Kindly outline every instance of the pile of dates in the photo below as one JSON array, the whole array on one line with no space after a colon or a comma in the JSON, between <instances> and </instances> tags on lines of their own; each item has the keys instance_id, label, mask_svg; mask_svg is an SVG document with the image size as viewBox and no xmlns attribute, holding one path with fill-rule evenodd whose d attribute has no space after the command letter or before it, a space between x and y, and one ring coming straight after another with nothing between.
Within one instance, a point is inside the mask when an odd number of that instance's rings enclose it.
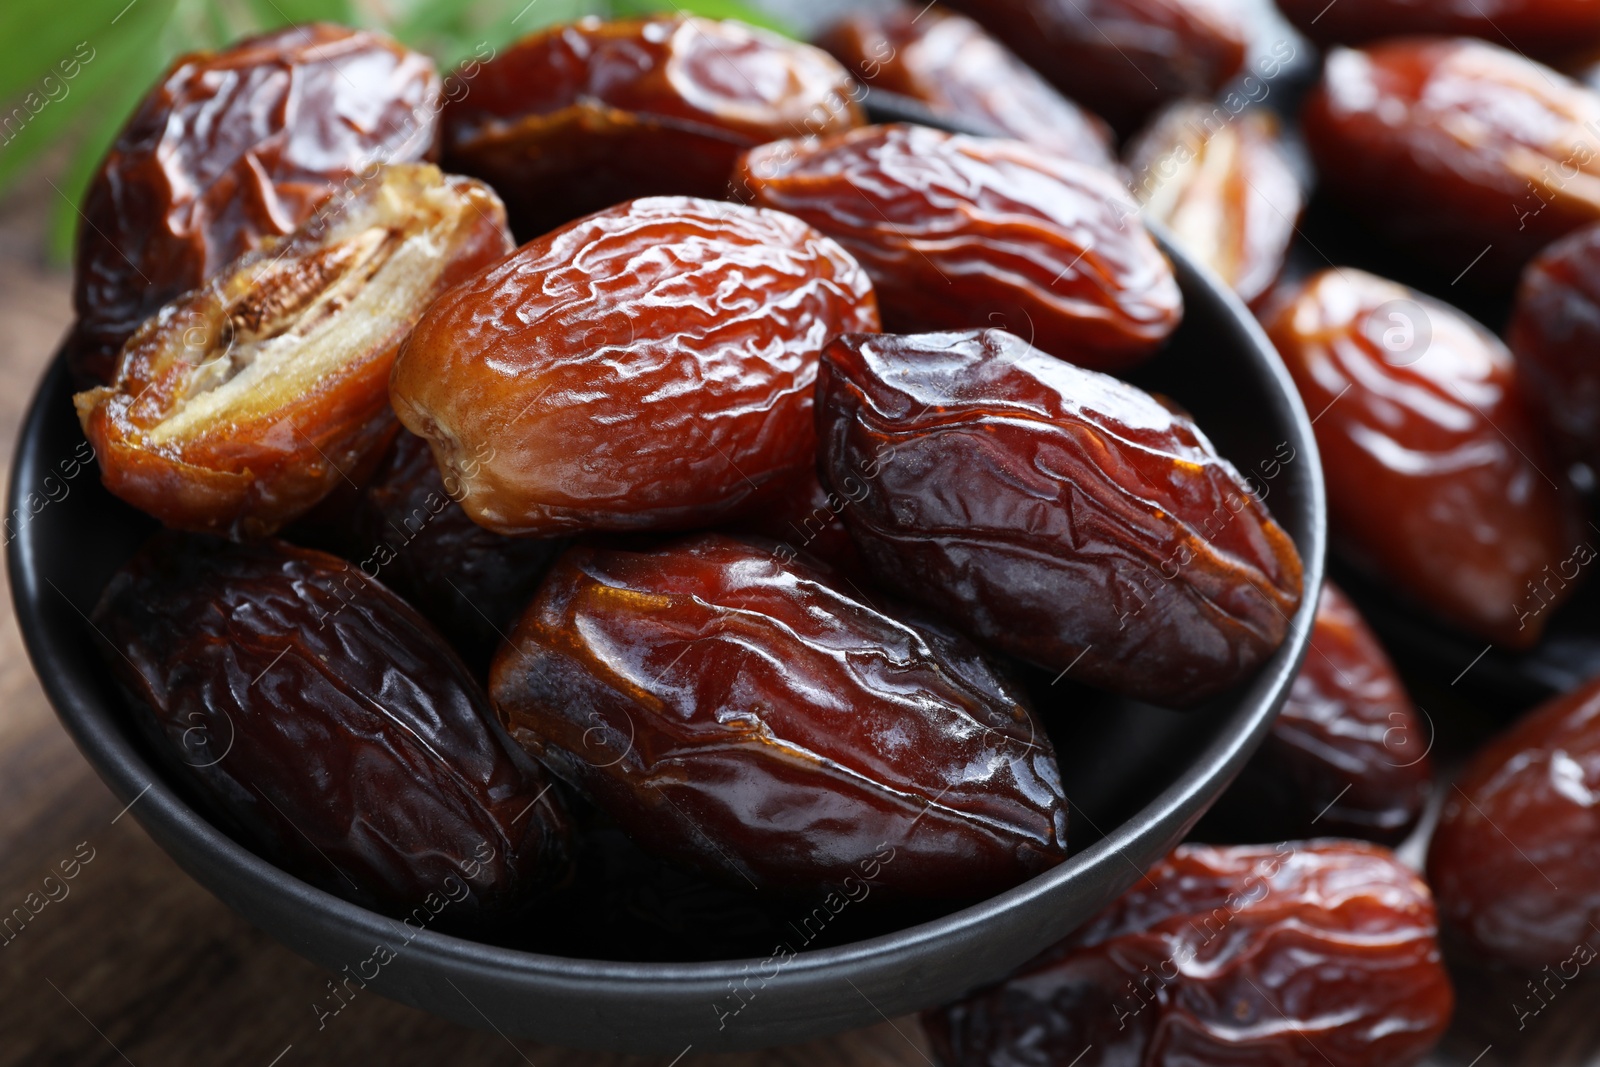
<instances>
[{"instance_id":1,"label":"pile of dates","mask_svg":"<svg viewBox=\"0 0 1600 1067\"><path fill-rule=\"evenodd\" d=\"M108 490L164 526L110 581L92 617L136 728L188 797L250 849L311 884L383 912L509 944L617 869L693 881L782 907L869 885L876 904L943 911L1013 888L1063 862L1074 827L1054 742L1068 710L1035 704L1041 676L1181 713L1245 685L1289 640L1302 603L1317 605L1305 662L1262 747L1196 834L1103 913L1009 977L923 1019L940 1062L956 1065L1418 1064L1445 1032L1455 1000L1440 944L1513 968L1556 964L1600 932L1600 680L1529 715L1477 756L1445 802L1424 879L1389 851L1415 831L1434 792L1433 728L1353 601L1331 583L1308 589L1300 553L1261 493L1174 398L1133 384L1184 321L1184 295L1148 219L1259 316L1313 419L1340 564L1437 626L1515 651L1532 647L1593 559L1586 499L1600 444L1600 91L1529 58L1600 43L1600 18L1581 4L1523 0L1498 19L1396 0L1281 5L1324 54L1290 30L1268 45L1229 0L957 0L849 15L810 46L738 23L680 15L556 25L449 73L384 36L326 25L297 26L176 62L128 122L90 187L76 263L75 408ZM1304 212L1326 200L1368 247L1434 260L1454 301L1511 301L1504 340L1438 297L1351 265L1296 259ZM1282 115L1259 105L1298 76L1310 91ZM868 123L874 96L927 123Z\"/></svg>"}]
</instances>

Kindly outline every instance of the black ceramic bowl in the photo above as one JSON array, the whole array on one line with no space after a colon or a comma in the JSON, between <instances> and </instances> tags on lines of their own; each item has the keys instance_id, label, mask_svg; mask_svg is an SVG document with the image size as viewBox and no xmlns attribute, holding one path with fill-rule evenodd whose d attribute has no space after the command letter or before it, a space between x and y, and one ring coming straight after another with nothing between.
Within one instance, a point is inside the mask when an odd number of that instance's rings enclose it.
<instances>
[{"instance_id":1,"label":"black ceramic bowl","mask_svg":"<svg viewBox=\"0 0 1600 1067\"><path fill-rule=\"evenodd\" d=\"M771 943L753 942L740 959L640 962L603 916L548 915L551 925L568 927L564 956L480 943L428 930L420 933L305 884L239 845L194 809L147 755L105 666L87 615L108 579L152 528L150 522L104 492L91 462L72 474L86 447L72 409L67 371L58 358L38 388L17 446L10 495L11 515L24 517L7 550L16 611L31 659L61 719L97 772L157 842L191 875L242 916L302 955L334 972L363 963L381 943L396 953L370 984L377 992L465 1024L565 1045L665 1054L770 1045L808 1039L945 1002L1010 970L1101 909L1181 840L1255 747L1282 702L1305 651L1315 598L1307 595L1286 643L1252 682L1195 710L1174 714L1063 686L1047 688L1045 706L1072 806L1073 853L1062 865L998 897L948 913L863 910L844 941L773 964ZM1171 396L1192 412L1223 452L1267 490L1267 502L1303 554L1308 592L1321 586L1325 503L1309 420L1277 355L1243 306L1215 280L1168 244L1186 300L1186 319L1170 346L1136 376L1140 384Z\"/></svg>"}]
</instances>

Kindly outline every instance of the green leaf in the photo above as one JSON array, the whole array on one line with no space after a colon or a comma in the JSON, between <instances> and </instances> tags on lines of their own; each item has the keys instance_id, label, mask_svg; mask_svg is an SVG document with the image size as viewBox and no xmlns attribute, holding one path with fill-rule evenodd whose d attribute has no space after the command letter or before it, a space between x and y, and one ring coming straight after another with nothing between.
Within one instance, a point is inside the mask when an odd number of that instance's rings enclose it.
<instances>
[{"instance_id":1,"label":"green leaf","mask_svg":"<svg viewBox=\"0 0 1600 1067\"><path fill-rule=\"evenodd\" d=\"M610 0L611 13L616 17L681 13L719 19L734 19L791 37L800 37L794 28L761 10L736 0L688 0L684 3L677 0Z\"/></svg>"}]
</instances>

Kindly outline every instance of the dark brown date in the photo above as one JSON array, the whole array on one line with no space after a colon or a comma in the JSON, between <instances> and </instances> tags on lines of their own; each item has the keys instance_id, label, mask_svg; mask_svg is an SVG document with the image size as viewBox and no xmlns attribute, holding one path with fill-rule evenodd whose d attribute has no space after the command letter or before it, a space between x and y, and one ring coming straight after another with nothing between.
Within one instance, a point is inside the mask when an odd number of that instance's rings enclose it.
<instances>
[{"instance_id":1,"label":"dark brown date","mask_svg":"<svg viewBox=\"0 0 1600 1067\"><path fill-rule=\"evenodd\" d=\"M1539 706L1477 754L1448 796L1430 846L1427 869L1447 928L1485 959L1533 968L1560 966L1579 947L1595 944L1595 924L1600 924L1600 679Z\"/></svg>"},{"instance_id":2,"label":"dark brown date","mask_svg":"<svg viewBox=\"0 0 1600 1067\"><path fill-rule=\"evenodd\" d=\"M972 20L949 11L918 4L880 12L856 12L831 28L817 43L839 59L867 88L897 93L923 102L935 112L1026 141L1042 150L1109 169L1115 164L1110 129L1102 120L1074 104Z\"/></svg>"},{"instance_id":3,"label":"dark brown date","mask_svg":"<svg viewBox=\"0 0 1600 1067\"><path fill-rule=\"evenodd\" d=\"M1430 260L1470 284L1495 285L1511 280L1523 262L1552 240L1600 217L1600 94L1511 51L1469 38L1415 38L1383 42L1360 50L1336 48L1327 56L1322 79L1305 104L1302 127L1319 168L1319 178L1347 208L1410 252Z\"/></svg>"},{"instance_id":4,"label":"dark brown date","mask_svg":"<svg viewBox=\"0 0 1600 1067\"><path fill-rule=\"evenodd\" d=\"M1527 386L1528 398L1550 440L1568 461L1581 461L1600 471L1600 369L1594 357L1600 349L1600 224L1580 229L1545 248L1524 268L1506 338Z\"/></svg>"},{"instance_id":5,"label":"dark brown date","mask_svg":"<svg viewBox=\"0 0 1600 1067\"><path fill-rule=\"evenodd\" d=\"M1127 155L1133 189L1146 217L1156 219L1189 252L1212 269L1246 302L1256 301L1280 274L1304 204L1304 195L1281 146L1277 120L1271 112L1253 108L1216 127L1213 104L1189 101L1168 108L1130 144Z\"/></svg>"},{"instance_id":6,"label":"dark brown date","mask_svg":"<svg viewBox=\"0 0 1600 1067\"><path fill-rule=\"evenodd\" d=\"M1055 356L1097 369L1121 369L1151 355L1181 319L1182 300L1172 269L1136 216L1137 211L1119 182L1100 169L1043 153L1019 142L950 134L917 125L873 126L825 140L776 142L746 153L735 172L734 189L748 201L797 216L842 243L872 276L887 328L899 332L1003 325Z\"/></svg>"},{"instance_id":7,"label":"dark brown date","mask_svg":"<svg viewBox=\"0 0 1600 1067\"><path fill-rule=\"evenodd\" d=\"M1332 583L1324 583L1310 640L1310 649L1266 741L1209 813L1206 840L1216 840L1214 829L1235 840L1274 841L1320 834L1364 839L1394 845L1405 839L1420 817L1431 789L1432 726L1418 714L1389 658L1352 603Z\"/></svg>"},{"instance_id":8,"label":"dark brown date","mask_svg":"<svg viewBox=\"0 0 1600 1067\"><path fill-rule=\"evenodd\" d=\"M849 74L823 51L735 22L667 15L650 19L605 21L593 17L531 34L475 70L469 91L446 105L442 119L446 167L487 180L507 199L516 232L525 240L586 214L632 198L661 194L722 198L734 159L744 149L784 137L826 134L853 128L864 121Z\"/></svg>"},{"instance_id":9,"label":"dark brown date","mask_svg":"<svg viewBox=\"0 0 1600 1067\"><path fill-rule=\"evenodd\" d=\"M1331 530L1340 552L1455 627L1517 649L1536 643L1555 606L1567 598L1586 558L1573 561L1585 549L1577 495L1550 460L1526 411L1518 368L1502 342L1461 312L1397 284L1353 269L1330 269L1312 278L1269 319L1268 331L1289 369L1314 421L1328 492Z\"/></svg>"},{"instance_id":10,"label":"dark brown date","mask_svg":"<svg viewBox=\"0 0 1600 1067\"><path fill-rule=\"evenodd\" d=\"M933 1048L943 1067L1119 1067L1126 1064L1271 1064L1275 1067L1412 1067L1439 1041L1451 1017L1455 997L1439 952L1435 907L1425 883L1384 849L1355 843L1312 840L1259 848L1182 846L1091 923L998 986L922 1017Z\"/></svg>"},{"instance_id":11,"label":"dark brown date","mask_svg":"<svg viewBox=\"0 0 1600 1067\"><path fill-rule=\"evenodd\" d=\"M507 535L549 535L584 529L684 528L732 518L769 487L796 476L814 462L813 391L818 355L826 339L840 332L879 328L871 282L845 250L798 220L775 212L684 197L658 197L618 205L531 242L502 264L460 285L433 305L407 340L394 369L389 393L402 423L430 442L442 471L462 485L461 503L476 522Z\"/></svg>"},{"instance_id":12,"label":"dark brown date","mask_svg":"<svg viewBox=\"0 0 1600 1067\"><path fill-rule=\"evenodd\" d=\"M1587 0L1498 0L1492 3L1437 3L1420 0L1343 0L1331 5L1325 0L1278 0L1277 6L1296 27L1319 44L1357 44L1389 37L1432 35L1477 37L1521 52L1546 57L1566 55L1585 44L1600 41L1600 7Z\"/></svg>"},{"instance_id":13,"label":"dark brown date","mask_svg":"<svg viewBox=\"0 0 1600 1067\"><path fill-rule=\"evenodd\" d=\"M923 897L969 897L1001 892L1063 859L1067 811L1050 742L1031 713L967 642L932 622L898 620L841 592L831 571L780 558L774 545L704 534L648 553L576 548L562 556L492 668L491 696L512 737L616 820L641 846L722 878L763 889L802 891L862 876L884 892Z\"/></svg>"},{"instance_id":14,"label":"dark brown date","mask_svg":"<svg viewBox=\"0 0 1600 1067\"><path fill-rule=\"evenodd\" d=\"M875 580L941 612L981 642L1044 667L1120 693L1168 706L1187 706L1248 677L1284 640L1302 592L1302 565L1294 545L1234 467L1219 455L1191 420L1133 386L1050 357L1003 330L917 336L857 335L838 338L825 351L818 387L819 461L824 483L841 494L853 478L868 488L842 514Z\"/></svg>"},{"instance_id":15,"label":"dark brown date","mask_svg":"<svg viewBox=\"0 0 1600 1067\"><path fill-rule=\"evenodd\" d=\"M148 543L108 586L92 618L110 645L104 657L133 698L138 721L179 780L198 794L253 850L292 873L337 895L396 914L449 898L439 922L453 925L516 911L565 868L567 819L545 776L504 738L478 686L429 625L407 604L352 565L328 555L272 541L245 546L167 532Z\"/></svg>"},{"instance_id":16,"label":"dark brown date","mask_svg":"<svg viewBox=\"0 0 1600 1067\"><path fill-rule=\"evenodd\" d=\"M86 385L110 380L117 353L133 331L163 305L209 280L225 264L300 226L337 188L382 164L418 161L433 155L441 86L432 60L379 34L314 23L245 40L221 52L183 55L144 100L115 141L86 194L75 262L74 304L78 317L68 348L74 370Z\"/></svg>"},{"instance_id":17,"label":"dark brown date","mask_svg":"<svg viewBox=\"0 0 1600 1067\"><path fill-rule=\"evenodd\" d=\"M108 490L172 527L244 538L268 535L315 504L379 453L395 433L387 386L398 347L434 296L511 252L503 207L492 192L476 180L444 175L428 163L382 167L349 198L336 200L276 246L244 255L205 286L166 306L131 338L119 361L114 383L78 394L75 403Z\"/></svg>"},{"instance_id":18,"label":"dark brown date","mask_svg":"<svg viewBox=\"0 0 1600 1067\"><path fill-rule=\"evenodd\" d=\"M950 6L975 18L1066 94L1127 133L1161 104L1186 96L1210 97L1244 66L1249 30L1238 7L1218 0L949 0Z\"/></svg>"}]
</instances>

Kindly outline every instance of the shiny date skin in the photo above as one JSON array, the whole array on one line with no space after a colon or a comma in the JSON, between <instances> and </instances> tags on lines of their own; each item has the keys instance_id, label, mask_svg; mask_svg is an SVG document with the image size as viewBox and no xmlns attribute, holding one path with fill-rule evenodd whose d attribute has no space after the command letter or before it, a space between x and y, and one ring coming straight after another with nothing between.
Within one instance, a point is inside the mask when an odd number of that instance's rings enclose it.
<instances>
[{"instance_id":1,"label":"shiny date skin","mask_svg":"<svg viewBox=\"0 0 1600 1067\"><path fill-rule=\"evenodd\" d=\"M1110 129L1102 120L1071 102L971 19L947 10L916 6L853 13L829 29L817 43L840 61L869 89L896 93L919 100L937 113L1028 142L1043 151L1109 169L1115 165Z\"/></svg>"},{"instance_id":2,"label":"shiny date skin","mask_svg":"<svg viewBox=\"0 0 1600 1067\"><path fill-rule=\"evenodd\" d=\"M1250 31L1234 6L1217 0L949 0L950 6L974 18L1073 99L1126 133L1161 105L1185 96L1209 97L1244 67Z\"/></svg>"},{"instance_id":3,"label":"shiny date skin","mask_svg":"<svg viewBox=\"0 0 1600 1067\"><path fill-rule=\"evenodd\" d=\"M1519 369L1502 342L1462 313L1398 284L1344 267L1322 272L1288 297L1268 322L1268 331L1313 416L1327 484L1331 528L1336 548L1450 625L1514 649L1535 644L1555 607L1570 595L1578 570L1557 574L1583 541L1576 494L1548 458L1526 409Z\"/></svg>"},{"instance_id":4,"label":"shiny date skin","mask_svg":"<svg viewBox=\"0 0 1600 1067\"><path fill-rule=\"evenodd\" d=\"M874 892L949 899L986 895L1014 886L1064 858L1067 809L1050 743L1030 711L967 642L937 624L887 615L841 591L833 573L804 561L781 559L773 546L710 533L647 552L576 548L562 556L492 667L491 699L513 738L617 821L640 845L693 868L760 889L798 892L861 877L860 866L875 857Z\"/></svg>"},{"instance_id":5,"label":"shiny date skin","mask_svg":"<svg viewBox=\"0 0 1600 1067\"><path fill-rule=\"evenodd\" d=\"M1283 642L1302 595L1302 565L1294 544L1243 480L1190 419L1133 386L1053 358L1003 330L911 336L843 336L827 346L818 383L819 463L824 483L839 492L854 478L866 480L868 491L842 513L872 576L882 584L945 615L982 643L1074 679L1157 704L1183 707L1229 688L1253 673Z\"/></svg>"},{"instance_id":6,"label":"shiny date skin","mask_svg":"<svg viewBox=\"0 0 1600 1067\"><path fill-rule=\"evenodd\" d=\"M129 336L163 305L206 282L225 264L302 225L329 196L382 164L420 161L433 155L442 86L432 60L378 34L313 23L251 38L216 53L195 53L179 58L142 103L116 139L85 196L75 258L74 305L79 319L68 342L69 359L81 383L98 385L111 379L118 351Z\"/></svg>"},{"instance_id":7,"label":"shiny date skin","mask_svg":"<svg viewBox=\"0 0 1600 1067\"><path fill-rule=\"evenodd\" d=\"M1317 834L1364 839L1392 846L1402 841L1416 825L1431 791L1433 729L1410 699L1392 662L1353 604L1335 585L1324 583L1310 639L1310 649L1265 742L1209 813L1202 839L1264 841L1291 839Z\"/></svg>"},{"instance_id":8,"label":"shiny date skin","mask_svg":"<svg viewBox=\"0 0 1600 1067\"><path fill-rule=\"evenodd\" d=\"M431 164L400 164L382 168L349 199L337 199L272 249L249 253L222 270L212 282L166 306L128 341L113 383L74 397L83 428L99 457L103 482L110 491L172 527L245 539L268 535L310 508L382 451L396 429L388 401L388 380L400 343L435 296L512 251L503 208L491 190L475 180L443 175Z\"/></svg>"},{"instance_id":9,"label":"shiny date skin","mask_svg":"<svg viewBox=\"0 0 1600 1067\"><path fill-rule=\"evenodd\" d=\"M1533 710L1475 756L1447 798L1431 843L1427 869L1447 929L1481 959L1532 969L1558 966L1581 945L1595 943L1594 924L1600 924L1600 682L1592 681Z\"/></svg>"},{"instance_id":10,"label":"shiny date skin","mask_svg":"<svg viewBox=\"0 0 1600 1067\"><path fill-rule=\"evenodd\" d=\"M508 260L457 287L432 306L409 337L395 365L390 390L394 408L407 428L429 440L442 471L462 484L461 503L475 521L501 534L547 536L582 530L686 528L729 519L814 462L813 388L820 349L836 333L879 328L869 278L842 248L798 220L775 212L684 197L656 197L617 205L529 243Z\"/></svg>"},{"instance_id":11,"label":"shiny date skin","mask_svg":"<svg viewBox=\"0 0 1600 1067\"><path fill-rule=\"evenodd\" d=\"M133 699L136 718L171 770L265 858L328 892L393 913L408 911L435 895L451 898L440 922L448 926L515 913L565 868L567 819L545 776L504 738L477 683L417 612L358 568L329 555L276 542L237 545L194 535L163 533L147 544L107 587L92 619L108 643L103 656Z\"/></svg>"},{"instance_id":12,"label":"shiny date skin","mask_svg":"<svg viewBox=\"0 0 1600 1067\"><path fill-rule=\"evenodd\" d=\"M1277 118L1269 112L1251 108L1217 129L1211 104L1188 101L1169 107L1128 146L1127 157L1134 192L1146 217L1161 222L1184 249L1211 268L1247 303L1256 301L1272 286L1282 269L1304 205L1304 194L1280 142Z\"/></svg>"},{"instance_id":13,"label":"shiny date skin","mask_svg":"<svg viewBox=\"0 0 1600 1067\"><path fill-rule=\"evenodd\" d=\"M1568 461L1581 461L1600 471L1600 369L1595 366L1594 353L1600 349L1600 228L1599 224L1582 228L1543 249L1523 270L1506 338L1528 387L1529 399L1550 439Z\"/></svg>"},{"instance_id":14,"label":"shiny date skin","mask_svg":"<svg viewBox=\"0 0 1600 1067\"><path fill-rule=\"evenodd\" d=\"M733 176L736 193L748 202L793 214L835 239L859 260L874 281L887 329L905 332L1001 325L1061 359L1096 369L1117 371L1151 355L1179 324L1183 302L1171 267L1137 218L1137 212L1118 181L1099 169L1043 153L1019 142L950 134L918 125L875 126L820 141L775 142L743 156Z\"/></svg>"},{"instance_id":15,"label":"shiny date skin","mask_svg":"<svg viewBox=\"0 0 1600 1067\"><path fill-rule=\"evenodd\" d=\"M844 69L824 52L736 22L665 16L646 19L605 21L591 17L526 36L477 69L469 91L446 106L442 120L445 163L449 169L485 179L507 199L516 232L525 240L597 210L640 196L675 195L721 198L735 157L745 149L783 137L827 134L860 126L859 92Z\"/></svg>"},{"instance_id":16,"label":"shiny date skin","mask_svg":"<svg viewBox=\"0 0 1600 1067\"><path fill-rule=\"evenodd\" d=\"M1110 1067L1127 1064L1268 1064L1298 1067L1409 1067L1422 1061L1444 1033L1453 1011L1454 994L1438 948L1436 911L1426 884L1385 849L1352 842L1320 840L1256 847L1181 846L1100 916L1002 983L922 1017L937 1059L945 1067Z\"/></svg>"},{"instance_id":17,"label":"shiny date skin","mask_svg":"<svg viewBox=\"0 0 1600 1067\"><path fill-rule=\"evenodd\" d=\"M1600 40L1600 8L1587 0L1502 0L1491 5L1422 3L1409 0L1343 0L1329 8L1325 0L1279 0L1278 9L1302 32L1320 44L1359 44L1383 38L1428 35L1477 37L1525 53L1546 58L1571 54L1575 45Z\"/></svg>"},{"instance_id":18,"label":"shiny date skin","mask_svg":"<svg viewBox=\"0 0 1600 1067\"><path fill-rule=\"evenodd\" d=\"M1547 243L1600 217L1600 94L1513 52L1471 38L1414 38L1383 42L1361 49L1336 48L1326 57L1322 79L1307 100L1302 117L1305 136L1319 169L1319 178L1349 210L1411 253L1429 259L1454 274L1482 256L1463 277L1467 283L1482 286L1511 281L1522 264Z\"/></svg>"}]
</instances>

